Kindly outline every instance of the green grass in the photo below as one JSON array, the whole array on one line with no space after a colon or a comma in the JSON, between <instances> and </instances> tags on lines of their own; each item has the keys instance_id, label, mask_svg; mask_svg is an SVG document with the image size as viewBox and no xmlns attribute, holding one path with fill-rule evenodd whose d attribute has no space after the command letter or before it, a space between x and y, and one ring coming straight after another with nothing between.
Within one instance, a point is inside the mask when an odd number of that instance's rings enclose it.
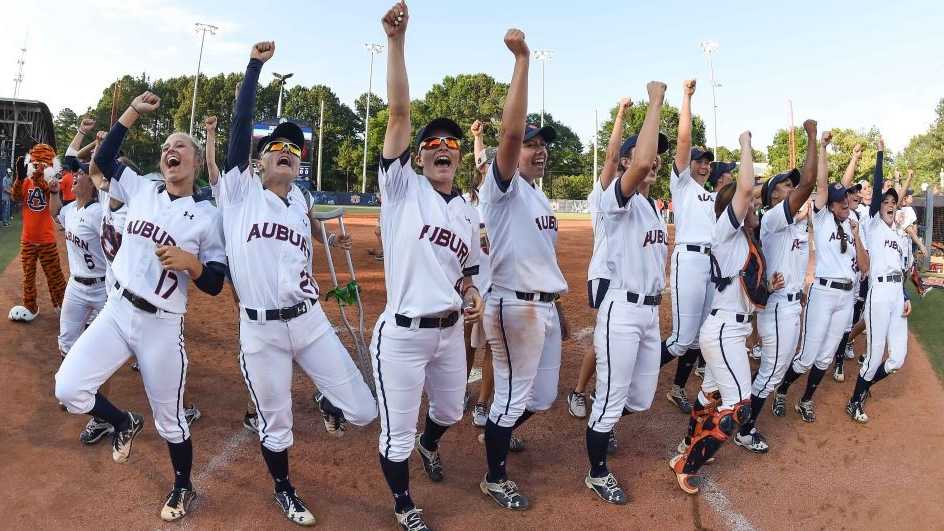
<instances>
[{"instance_id":1,"label":"green grass","mask_svg":"<svg viewBox=\"0 0 944 531\"><path fill-rule=\"evenodd\" d=\"M944 289L936 288L930 291L924 299L918 297L909 282L908 290L912 301L912 313L908 319L910 331L915 335L928 355L939 376L944 380L944 326L941 326L941 317L944 313Z\"/></svg>"},{"instance_id":2,"label":"green grass","mask_svg":"<svg viewBox=\"0 0 944 531\"><path fill-rule=\"evenodd\" d=\"M20 215L15 215L10 226L0 228L0 272L4 271L11 260L17 255L20 246L21 226L21 219Z\"/></svg>"}]
</instances>

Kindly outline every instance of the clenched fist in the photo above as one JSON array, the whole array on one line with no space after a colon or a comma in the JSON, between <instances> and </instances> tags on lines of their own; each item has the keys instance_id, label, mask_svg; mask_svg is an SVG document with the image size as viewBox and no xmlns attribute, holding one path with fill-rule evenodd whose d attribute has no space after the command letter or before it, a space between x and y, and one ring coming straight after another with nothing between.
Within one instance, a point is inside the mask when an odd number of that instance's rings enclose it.
<instances>
[{"instance_id":1,"label":"clenched fist","mask_svg":"<svg viewBox=\"0 0 944 531\"><path fill-rule=\"evenodd\" d=\"M93 118L89 117L83 117L80 124L78 128L79 133L85 135L89 133L94 127L96 122Z\"/></svg>"},{"instance_id":2,"label":"clenched fist","mask_svg":"<svg viewBox=\"0 0 944 531\"><path fill-rule=\"evenodd\" d=\"M697 80L693 79L683 81L683 94L686 96L690 96L694 95L696 87L696 81Z\"/></svg>"},{"instance_id":3,"label":"clenched fist","mask_svg":"<svg viewBox=\"0 0 944 531\"><path fill-rule=\"evenodd\" d=\"M385 34L390 38L403 37L406 31L409 17L408 9L404 1L400 1L393 5L385 14L382 18L382 24Z\"/></svg>"},{"instance_id":4,"label":"clenched fist","mask_svg":"<svg viewBox=\"0 0 944 531\"><path fill-rule=\"evenodd\" d=\"M853 148L852 153L853 158L857 159L861 158L861 157L863 150L862 145L857 143L858 144L855 144Z\"/></svg>"},{"instance_id":5,"label":"clenched fist","mask_svg":"<svg viewBox=\"0 0 944 531\"><path fill-rule=\"evenodd\" d=\"M518 29L512 28L507 31L504 40L506 47L513 53L516 58L528 58L530 54L530 51L526 42L524 32Z\"/></svg>"},{"instance_id":6,"label":"clenched fist","mask_svg":"<svg viewBox=\"0 0 944 531\"><path fill-rule=\"evenodd\" d=\"M131 103L130 106L134 111L140 114L151 112L157 109L160 105L160 98L149 91L145 91L145 92L134 98Z\"/></svg>"},{"instance_id":7,"label":"clenched fist","mask_svg":"<svg viewBox=\"0 0 944 531\"><path fill-rule=\"evenodd\" d=\"M751 140L752 136L750 130L742 132L739 136L739 141L742 147L742 151L745 147L750 150Z\"/></svg>"},{"instance_id":8,"label":"clenched fist","mask_svg":"<svg viewBox=\"0 0 944 531\"><path fill-rule=\"evenodd\" d=\"M665 92L667 87L665 83L660 81L650 81L646 86L647 90L650 100L664 97Z\"/></svg>"},{"instance_id":9,"label":"clenched fist","mask_svg":"<svg viewBox=\"0 0 944 531\"><path fill-rule=\"evenodd\" d=\"M832 139L832 130L828 130L823 133L821 141L824 147L829 145L831 143Z\"/></svg>"},{"instance_id":10,"label":"clenched fist","mask_svg":"<svg viewBox=\"0 0 944 531\"><path fill-rule=\"evenodd\" d=\"M252 49L250 55L251 59L256 59L263 63L271 59L275 51L275 41L263 41L255 44Z\"/></svg>"},{"instance_id":11,"label":"clenched fist","mask_svg":"<svg viewBox=\"0 0 944 531\"><path fill-rule=\"evenodd\" d=\"M474 137L479 137L483 135L484 131L484 126L482 122L476 119L471 126L470 131Z\"/></svg>"},{"instance_id":12,"label":"clenched fist","mask_svg":"<svg viewBox=\"0 0 944 531\"><path fill-rule=\"evenodd\" d=\"M622 109L630 108L633 104L630 98L626 97L624 97L620 99L619 104L619 108Z\"/></svg>"},{"instance_id":13,"label":"clenched fist","mask_svg":"<svg viewBox=\"0 0 944 531\"><path fill-rule=\"evenodd\" d=\"M817 124L816 120L808 119L804 121L803 126L808 135L812 135L814 139L817 131ZM830 136L831 139L831 132L829 132Z\"/></svg>"},{"instance_id":14,"label":"clenched fist","mask_svg":"<svg viewBox=\"0 0 944 531\"><path fill-rule=\"evenodd\" d=\"M210 116L205 119L205 127L208 132L215 132L217 128L218 118L215 116Z\"/></svg>"},{"instance_id":15,"label":"clenched fist","mask_svg":"<svg viewBox=\"0 0 944 531\"><path fill-rule=\"evenodd\" d=\"M877 150L883 152L885 148L884 139L880 137L877 144Z\"/></svg>"}]
</instances>

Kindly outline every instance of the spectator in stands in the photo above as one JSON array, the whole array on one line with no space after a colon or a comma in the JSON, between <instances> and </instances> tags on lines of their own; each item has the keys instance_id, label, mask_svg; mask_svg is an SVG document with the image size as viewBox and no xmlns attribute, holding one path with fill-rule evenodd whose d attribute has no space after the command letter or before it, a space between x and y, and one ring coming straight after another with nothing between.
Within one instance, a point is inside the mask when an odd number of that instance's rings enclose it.
<instances>
[{"instance_id":1,"label":"spectator in stands","mask_svg":"<svg viewBox=\"0 0 944 531\"><path fill-rule=\"evenodd\" d=\"M5 227L10 226L13 208L12 201L12 175L11 170L7 169L0 180L0 226Z\"/></svg>"}]
</instances>

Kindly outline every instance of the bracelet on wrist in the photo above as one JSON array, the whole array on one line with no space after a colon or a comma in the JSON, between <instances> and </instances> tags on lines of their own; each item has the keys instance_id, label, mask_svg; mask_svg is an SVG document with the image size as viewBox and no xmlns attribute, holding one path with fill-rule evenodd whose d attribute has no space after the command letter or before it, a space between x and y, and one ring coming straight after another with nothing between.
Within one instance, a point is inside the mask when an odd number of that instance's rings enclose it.
<instances>
[{"instance_id":1,"label":"bracelet on wrist","mask_svg":"<svg viewBox=\"0 0 944 531\"><path fill-rule=\"evenodd\" d=\"M476 291L480 293L476 285L470 285L463 289L461 293L462 296L465 297L469 290L475 289Z\"/></svg>"},{"instance_id":2,"label":"bracelet on wrist","mask_svg":"<svg viewBox=\"0 0 944 531\"><path fill-rule=\"evenodd\" d=\"M140 117L142 114L134 105L132 102L129 106L129 108L130 108Z\"/></svg>"}]
</instances>

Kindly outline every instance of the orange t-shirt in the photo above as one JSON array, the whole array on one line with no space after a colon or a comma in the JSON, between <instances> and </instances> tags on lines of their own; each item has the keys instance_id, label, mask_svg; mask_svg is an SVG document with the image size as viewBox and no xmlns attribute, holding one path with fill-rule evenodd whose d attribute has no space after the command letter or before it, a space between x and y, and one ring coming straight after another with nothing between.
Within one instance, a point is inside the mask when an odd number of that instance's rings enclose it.
<instances>
[{"instance_id":1,"label":"orange t-shirt","mask_svg":"<svg viewBox=\"0 0 944 531\"><path fill-rule=\"evenodd\" d=\"M23 213L22 241L36 243L56 243L56 237L53 219L50 210L50 203L48 191L35 185L31 178L25 178L22 182L22 194L21 199L23 203L22 213Z\"/></svg>"},{"instance_id":2,"label":"orange t-shirt","mask_svg":"<svg viewBox=\"0 0 944 531\"><path fill-rule=\"evenodd\" d=\"M60 181L61 198L64 204L75 200L75 195L73 190L74 174L69 171L62 171L62 178Z\"/></svg>"}]
</instances>

